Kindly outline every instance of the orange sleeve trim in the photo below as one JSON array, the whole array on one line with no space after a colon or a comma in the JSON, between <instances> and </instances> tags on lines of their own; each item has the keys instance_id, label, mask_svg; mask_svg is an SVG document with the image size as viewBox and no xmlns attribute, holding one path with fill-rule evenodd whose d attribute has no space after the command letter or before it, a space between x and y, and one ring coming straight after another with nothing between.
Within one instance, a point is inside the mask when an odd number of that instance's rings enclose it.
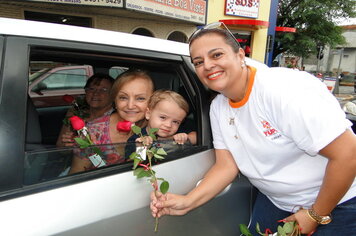
<instances>
[{"instance_id":1,"label":"orange sleeve trim","mask_svg":"<svg viewBox=\"0 0 356 236\"><path fill-rule=\"evenodd\" d=\"M241 101L237 102L232 102L229 98L229 105L233 108L237 108L241 107L246 104L248 100L251 93L254 82L254 80L256 72L256 68L255 68L251 66L246 66L249 68L250 72L249 80L248 82L247 89L246 93L244 97Z\"/></svg>"}]
</instances>

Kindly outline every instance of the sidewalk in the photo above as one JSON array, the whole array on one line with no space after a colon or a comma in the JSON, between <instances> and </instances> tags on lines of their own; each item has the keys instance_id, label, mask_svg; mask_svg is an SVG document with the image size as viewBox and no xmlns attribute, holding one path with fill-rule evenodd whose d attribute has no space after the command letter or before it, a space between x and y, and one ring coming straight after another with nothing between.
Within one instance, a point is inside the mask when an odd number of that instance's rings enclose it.
<instances>
[{"instance_id":1,"label":"sidewalk","mask_svg":"<svg viewBox=\"0 0 356 236\"><path fill-rule=\"evenodd\" d=\"M356 99L356 94L342 94L338 93L340 94L334 94L335 97L340 101L351 101Z\"/></svg>"}]
</instances>

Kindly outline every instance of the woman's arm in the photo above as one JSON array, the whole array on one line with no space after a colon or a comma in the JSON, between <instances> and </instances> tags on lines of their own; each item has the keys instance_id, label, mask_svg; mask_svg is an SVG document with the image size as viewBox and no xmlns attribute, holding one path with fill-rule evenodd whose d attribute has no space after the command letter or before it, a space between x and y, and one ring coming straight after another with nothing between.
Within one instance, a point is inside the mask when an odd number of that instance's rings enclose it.
<instances>
[{"instance_id":1,"label":"woman's arm","mask_svg":"<svg viewBox=\"0 0 356 236\"><path fill-rule=\"evenodd\" d=\"M69 174L73 174L74 173L86 171L88 169L92 166L92 164L90 160L78 157L79 156L74 156L72 162L71 167L69 173Z\"/></svg>"},{"instance_id":2,"label":"woman's arm","mask_svg":"<svg viewBox=\"0 0 356 236\"><path fill-rule=\"evenodd\" d=\"M150 199L152 199L151 206L152 215L155 217L165 215L183 215L193 209L198 207L211 199L219 193L235 179L239 171L237 166L231 154L228 150L215 150L216 156L216 161L212 168L208 171L203 180L199 185L186 195L177 195L169 193L163 195L158 192L157 197L153 192Z\"/></svg>"},{"instance_id":3,"label":"woman's arm","mask_svg":"<svg viewBox=\"0 0 356 236\"><path fill-rule=\"evenodd\" d=\"M321 216L329 215L348 190L355 179L356 169L356 136L349 130L346 131L321 150L319 153L328 158L328 161L323 182L316 200L313 206L314 211ZM306 210L300 211L286 220L297 220L303 230L302 233L310 233L317 225L307 214Z\"/></svg>"}]
</instances>

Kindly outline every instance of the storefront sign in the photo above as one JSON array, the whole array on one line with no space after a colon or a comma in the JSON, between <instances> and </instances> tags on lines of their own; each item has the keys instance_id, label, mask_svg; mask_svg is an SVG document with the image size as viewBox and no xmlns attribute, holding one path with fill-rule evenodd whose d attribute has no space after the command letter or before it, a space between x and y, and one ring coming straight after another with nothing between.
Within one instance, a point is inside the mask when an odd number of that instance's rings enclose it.
<instances>
[{"instance_id":1,"label":"storefront sign","mask_svg":"<svg viewBox=\"0 0 356 236\"><path fill-rule=\"evenodd\" d=\"M202 24L206 23L206 0L126 0L125 7L129 9L150 13L154 14L168 17L197 23Z\"/></svg>"},{"instance_id":2,"label":"storefront sign","mask_svg":"<svg viewBox=\"0 0 356 236\"><path fill-rule=\"evenodd\" d=\"M70 4L81 5L100 6L114 7L118 7L122 8L123 6L123 0L26 0L29 1L38 2L55 3Z\"/></svg>"},{"instance_id":3,"label":"storefront sign","mask_svg":"<svg viewBox=\"0 0 356 236\"><path fill-rule=\"evenodd\" d=\"M257 18L258 16L258 12L259 8L260 0L226 0L225 9L225 15L241 16L242 17Z\"/></svg>"}]
</instances>

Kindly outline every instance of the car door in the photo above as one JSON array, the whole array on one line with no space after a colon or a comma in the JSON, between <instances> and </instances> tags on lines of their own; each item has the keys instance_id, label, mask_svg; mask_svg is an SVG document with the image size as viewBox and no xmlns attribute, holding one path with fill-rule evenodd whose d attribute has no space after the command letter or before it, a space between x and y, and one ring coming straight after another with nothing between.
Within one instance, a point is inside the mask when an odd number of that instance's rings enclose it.
<instances>
[{"instance_id":1,"label":"car door","mask_svg":"<svg viewBox=\"0 0 356 236\"><path fill-rule=\"evenodd\" d=\"M57 110L56 106L46 108L36 107L27 93L29 84L28 72L33 61L79 62L84 65L90 65L96 68L141 68L148 71L153 79L157 88L171 89L182 94L190 105L191 111L184 125L187 129L194 129L198 135L198 145L177 145L169 142L164 145L170 150L165 160L154 166L156 173L170 182L170 192L178 194L186 194L198 184L215 161L208 115L209 111L209 93L196 78L187 56L139 49L136 45L124 47L45 39L7 36L3 44L1 70L0 125L0 167L2 175L0 179L0 220L2 224L0 235L237 235L239 231L239 223L249 223L253 194L253 190L245 176L240 176L219 195L211 201L182 217L166 216L159 220L159 228L157 234L153 231L155 219L150 215L149 198L152 188L144 179L137 180L133 175L132 163L128 162L123 164L108 166L71 175L62 174L64 170L70 166L72 155L76 148L56 148L54 140L49 140L45 134L49 130L54 130L62 117L50 118ZM123 151L127 143L121 144L106 144Z\"/></svg>"}]
</instances>

